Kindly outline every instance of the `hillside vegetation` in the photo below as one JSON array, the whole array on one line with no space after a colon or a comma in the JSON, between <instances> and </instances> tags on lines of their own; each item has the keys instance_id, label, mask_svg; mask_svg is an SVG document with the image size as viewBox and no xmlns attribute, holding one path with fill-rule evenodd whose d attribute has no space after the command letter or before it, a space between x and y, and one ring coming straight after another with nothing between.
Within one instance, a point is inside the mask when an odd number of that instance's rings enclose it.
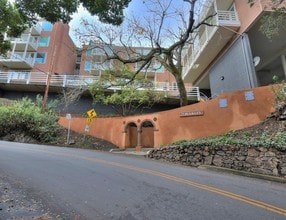
<instances>
[{"instance_id":1,"label":"hillside vegetation","mask_svg":"<svg viewBox=\"0 0 286 220\"><path fill-rule=\"evenodd\" d=\"M49 103L47 107L48 109L43 113L41 112L42 102L41 97L37 97L35 104L32 100L25 98L19 101L14 101L1 98L0 101L0 140L12 141L26 143L48 144L53 145L93 149L107 151L118 147L111 143L101 139L71 131L69 143L67 143L67 129L63 128L58 125L58 121L59 117L57 113L52 110L56 103Z\"/></svg>"},{"instance_id":2,"label":"hillside vegetation","mask_svg":"<svg viewBox=\"0 0 286 220\"><path fill-rule=\"evenodd\" d=\"M29 99L25 98L20 101L13 101L5 99L0 99L0 139L10 141L44 143L58 145L66 145L66 137L67 131L58 125L58 114L52 110L53 106L50 106L43 114L41 111L42 100L38 96L35 103ZM252 146L253 147L258 147L275 148L278 150L286 150L286 97L283 84L275 88L274 92L276 99L276 111L263 122L255 126L238 131L231 131L223 135L195 140L183 140L175 142L171 145L198 146L208 146L215 147L219 145L232 145L244 147ZM73 132L71 136L71 142L73 146L97 149L105 149L104 144L109 145L108 149L116 147L102 140ZM97 146L93 145L98 142Z\"/></svg>"},{"instance_id":3,"label":"hillside vegetation","mask_svg":"<svg viewBox=\"0 0 286 220\"><path fill-rule=\"evenodd\" d=\"M58 115L54 112L52 110L48 110L43 113L41 111L41 106L39 102L34 103L30 99L24 98L20 101L15 101L1 100L0 109L0 135L1 139L5 139L6 136L10 136L7 138L13 140L22 142L19 138L29 137L29 142L35 142L48 143L56 141L60 128L57 122L58 120Z\"/></svg>"}]
</instances>

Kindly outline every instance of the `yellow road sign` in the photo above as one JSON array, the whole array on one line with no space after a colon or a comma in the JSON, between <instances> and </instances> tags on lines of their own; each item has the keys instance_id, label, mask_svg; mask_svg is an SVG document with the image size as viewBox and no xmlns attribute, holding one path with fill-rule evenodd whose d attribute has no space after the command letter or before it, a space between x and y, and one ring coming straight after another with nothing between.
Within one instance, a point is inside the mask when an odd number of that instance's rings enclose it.
<instances>
[{"instance_id":1,"label":"yellow road sign","mask_svg":"<svg viewBox=\"0 0 286 220\"><path fill-rule=\"evenodd\" d=\"M94 109L90 109L92 110L87 111L87 114L89 118L95 118L97 115L96 111Z\"/></svg>"},{"instance_id":2,"label":"yellow road sign","mask_svg":"<svg viewBox=\"0 0 286 220\"><path fill-rule=\"evenodd\" d=\"M92 118L87 118L86 122L88 123L86 124L91 124L92 120Z\"/></svg>"}]
</instances>

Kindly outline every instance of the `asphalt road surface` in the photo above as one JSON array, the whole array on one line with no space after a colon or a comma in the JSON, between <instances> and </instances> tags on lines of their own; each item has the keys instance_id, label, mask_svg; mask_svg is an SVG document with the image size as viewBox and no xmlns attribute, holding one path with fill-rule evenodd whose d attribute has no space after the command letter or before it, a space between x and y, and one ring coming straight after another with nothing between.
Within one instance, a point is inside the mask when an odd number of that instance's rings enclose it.
<instances>
[{"instance_id":1,"label":"asphalt road surface","mask_svg":"<svg viewBox=\"0 0 286 220\"><path fill-rule=\"evenodd\" d=\"M0 142L0 191L0 219L32 219L24 209L25 204L30 207L29 213L36 209L35 215L41 215L46 214L46 219L98 219L147 220L151 219L178 220L192 219L196 220L227 219L258 219L273 220L286 219L286 185L272 182L194 168L155 161L141 157L123 155L87 150L35 145L7 142ZM16 193L8 193L9 189ZM19 207L13 213L15 206Z\"/></svg>"}]
</instances>

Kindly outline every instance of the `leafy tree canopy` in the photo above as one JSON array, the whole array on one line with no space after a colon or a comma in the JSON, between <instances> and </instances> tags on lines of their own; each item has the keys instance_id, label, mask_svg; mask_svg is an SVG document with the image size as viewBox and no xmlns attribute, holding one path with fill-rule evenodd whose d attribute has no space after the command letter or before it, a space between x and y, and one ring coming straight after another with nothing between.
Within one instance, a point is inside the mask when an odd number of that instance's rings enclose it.
<instances>
[{"instance_id":1,"label":"leafy tree canopy","mask_svg":"<svg viewBox=\"0 0 286 220\"><path fill-rule=\"evenodd\" d=\"M97 15L101 22L108 23L115 25L120 25L123 21L124 18L123 11L128 5L131 0L48 0L15 0L15 5L11 4L8 0L0 0L0 55L6 54L10 47L10 43L4 39L3 33L7 33L10 36L14 37L19 35L30 25L38 21L39 16L53 23L59 21L67 23L71 20L71 15L76 12L81 3L92 15Z\"/></svg>"},{"instance_id":2,"label":"leafy tree canopy","mask_svg":"<svg viewBox=\"0 0 286 220\"><path fill-rule=\"evenodd\" d=\"M156 103L164 101L163 94L152 90L153 86L148 80L144 80L142 77L138 76L131 83L127 84L126 83L134 74L133 72L125 68L121 71L107 71L100 79L90 86L89 90L93 98L95 103L102 103L111 106L118 114L122 116L131 115L145 108L150 108ZM114 72L117 72L115 77Z\"/></svg>"},{"instance_id":3,"label":"leafy tree canopy","mask_svg":"<svg viewBox=\"0 0 286 220\"><path fill-rule=\"evenodd\" d=\"M16 5L24 16L29 20L35 21L38 17L38 16L52 22L63 21L61 22L68 23L71 19L71 15L76 11L81 3L92 15L97 15L102 22L117 25L121 24L124 18L123 11L128 5L131 0L48 0L50 1L42 0L16 0Z\"/></svg>"},{"instance_id":4,"label":"leafy tree canopy","mask_svg":"<svg viewBox=\"0 0 286 220\"><path fill-rule=\"evenodd\" d=\"M8 0L0 0L0 55L5 54L10 48L10 43L6 40L4 40L4 34L2 33L7 33L8 37L9 36L15 37L21 34L27 27L24 20L19 12L13 5L8 2Z\"/></svg>"},{"instance_id":5,"label":"leafy tree canopy","mask_svg":"<svg viewBox=\"0 0 286 220\"><path fill-rule=\"evenodd\" d=\"M271 40L280 33L280 30L286 30L285 22L286 18L286 4L285 0L272 0L272 8L273 12L268 14L264 15L261 20L261 25L259 29L265 36ZM251 7L255 4L255 0L247 0Z\"/></svg>"}]
</instances>

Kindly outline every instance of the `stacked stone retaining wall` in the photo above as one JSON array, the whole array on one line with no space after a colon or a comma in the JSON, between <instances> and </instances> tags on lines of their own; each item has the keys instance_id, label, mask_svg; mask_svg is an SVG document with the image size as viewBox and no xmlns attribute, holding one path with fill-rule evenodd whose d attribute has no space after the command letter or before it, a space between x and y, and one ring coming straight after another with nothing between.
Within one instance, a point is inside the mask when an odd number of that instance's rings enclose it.
<instances>
[{"instance_id":1,"label":"stacked stone retaining wall","mask_svg":"<svg viewBox=\"0 0 286 220\"><path fill-rule=\"evenodd\" d=\"M156 149L149 152L148 157L155 159L160 159L176 163L179 163L190 166L211 165L219 167L223 167L228 168L245 171L262 174L269 175L285 177L286 179L286 151L281 151L272 148L256 147L223 146L219 147L199 146L183 146L172 146Z\"/></svg>"}]
</instances>

